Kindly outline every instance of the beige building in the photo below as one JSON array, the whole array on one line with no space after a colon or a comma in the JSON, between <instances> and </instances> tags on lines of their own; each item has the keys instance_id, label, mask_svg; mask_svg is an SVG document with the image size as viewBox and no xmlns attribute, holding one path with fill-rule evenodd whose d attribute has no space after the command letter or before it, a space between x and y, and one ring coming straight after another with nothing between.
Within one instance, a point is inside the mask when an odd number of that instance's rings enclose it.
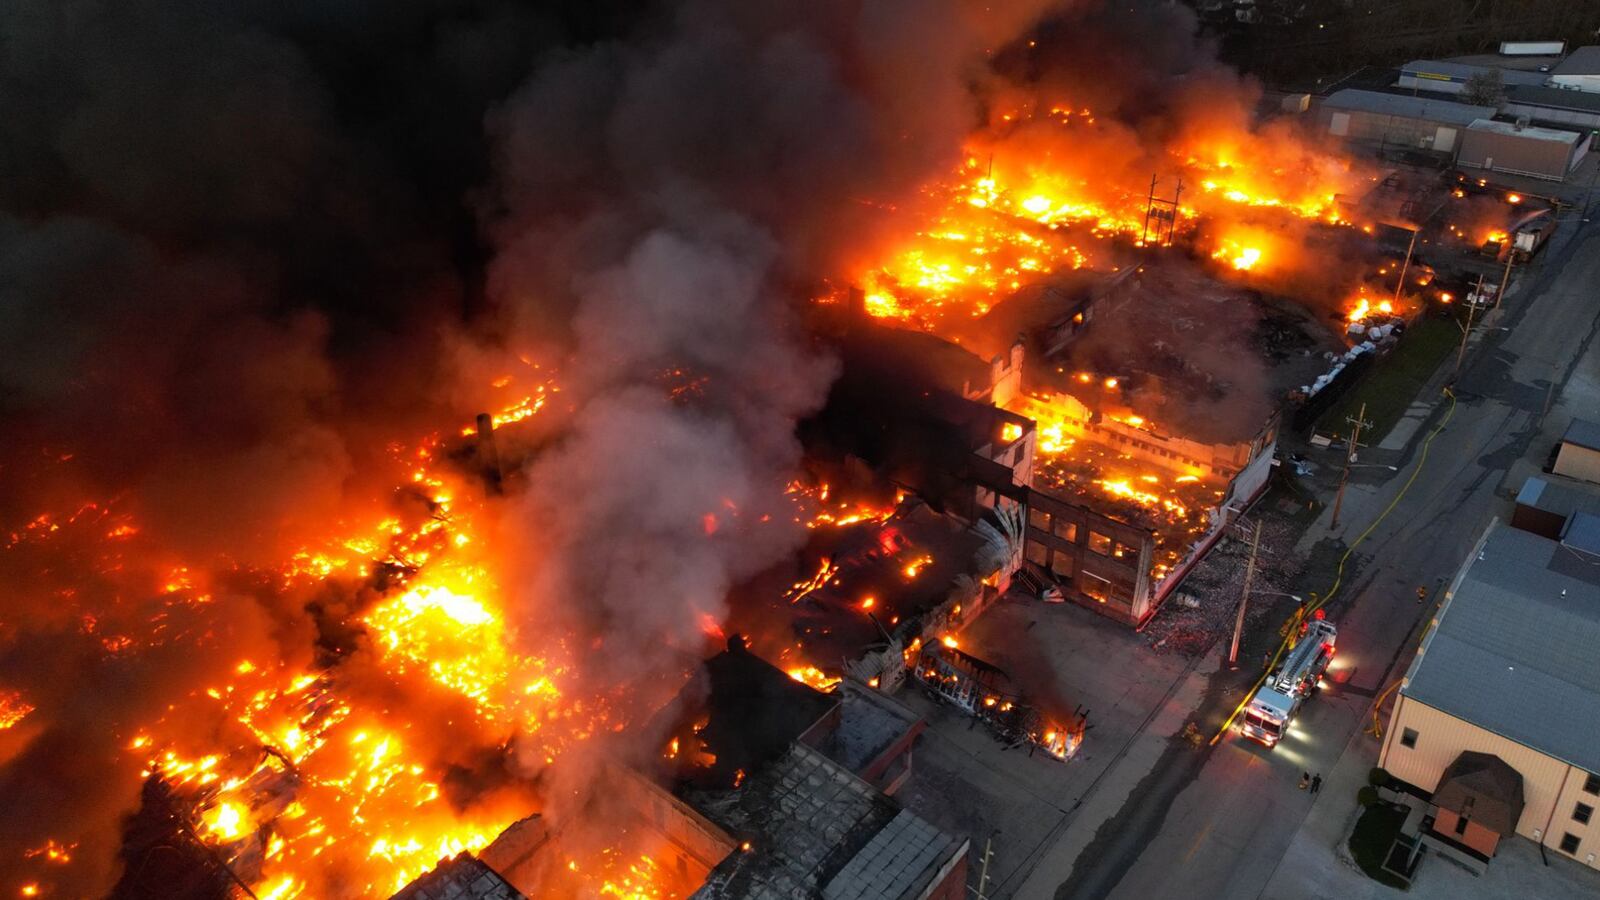
<instances>
[{"instance_id":1,"label":"beige building","mask_svg":"<svg viewBox=\"0 0 1600 900\"><path fill-rule=\"evenodd\" d=\"M1600 424L1575 419L1564 434L1558 449L1552 470L1555 474L1600 484Z\"/></svg>"},{"instance_id":2,"label":"beige building","mask_svg":"<svg viewBox=\"0 0 1600 900\"><path fill-rule=\"evenodd\" d=\"M1556 541L1498 523L1492 525L1456 578L1402 682L1381 751L1380 766L1433 802L1421 831L1427 847L1468 863L1488 864L1500 837L1518 834L1594 868L1600 868L1600 674L1600 541L1586 531Z\"/></svg>"}]
</instances>

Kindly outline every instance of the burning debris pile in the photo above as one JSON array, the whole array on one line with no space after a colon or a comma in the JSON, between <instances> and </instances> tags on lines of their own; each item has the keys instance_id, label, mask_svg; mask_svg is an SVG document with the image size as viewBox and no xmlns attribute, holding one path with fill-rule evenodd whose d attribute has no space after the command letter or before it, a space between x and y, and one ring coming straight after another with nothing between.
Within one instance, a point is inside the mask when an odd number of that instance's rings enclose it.
<instances>
[{"instance_id":1,"label":"burning debris pile","mask_svg":"<svg viewBox=\"0 0 1600 900\"><path fill-rule=\"evenodd\" d=\"M779 607L761 614L783 624L756 632L757 649L795 679L819 690L832 690L848 672L875 687L897 688L911 659L901 657L901 649L973 616L996 590L978 580L997 573L983 571L978 559L985 540L965 523L937 513L911 497L889 518L814 536L800 559L815 560L812 572L783 591Z\"/></svg>"},{"instance_id":2,"label":"burning debris pile","mask_svg":"<svg viewBox=\"0 0 1600 900\"><path fill-rule=\"evenodd\" d=\"M921 646L914 665L916 677L934 696L961 709L985 724L1001 742L1013 745L1025 745L1041 749L1055 759L1066 760L1076 753L1082 743L1087 721L1081 710L1060 721L1040 709L1014 685L1004 670L961 650L954 638Z\"/></svg>"}]
</instances>

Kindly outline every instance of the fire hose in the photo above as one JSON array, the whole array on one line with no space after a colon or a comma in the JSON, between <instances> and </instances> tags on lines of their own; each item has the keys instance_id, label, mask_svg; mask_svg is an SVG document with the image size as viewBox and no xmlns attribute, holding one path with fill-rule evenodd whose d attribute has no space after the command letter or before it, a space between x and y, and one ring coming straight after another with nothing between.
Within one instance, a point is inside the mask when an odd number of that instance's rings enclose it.
<instances>
[{"instance_id":1,"label":"fire hose","mask_svg":"<svg viewBox=\"0 0 1600 900\"><path fill-rule=\"evenodd\" d=\"M1346 563L1352 554L1390 514L1407 494L1426 463L1433 440L1443 431L1453 416L1456 406L1456 396L1448 386L1441 391L1451 401L1444 417L1423 441L1421 451L1409 477L1388 505L1346 549L1338 562L1333 583L1321 598L1297 610L1286 624L1283 637L1267 665L1209 742L1213 747L1225 735L1261 686L1299 636L1299 624L1306 617L1323 608L1334 596L1341 586Z\"/></svg>"}]
</instances>

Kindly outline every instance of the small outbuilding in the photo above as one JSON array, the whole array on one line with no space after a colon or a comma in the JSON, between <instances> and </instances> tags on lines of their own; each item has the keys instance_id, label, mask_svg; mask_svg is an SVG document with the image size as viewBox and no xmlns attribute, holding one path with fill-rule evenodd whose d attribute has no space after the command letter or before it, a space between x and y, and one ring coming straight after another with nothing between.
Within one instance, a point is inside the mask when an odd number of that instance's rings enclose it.
<instances>
[{"instance_id":1,"label":"small outbuilding","mask_svg":"<svg viewBox=\"0 0 1600 900\"><path fill-rule=\"evenodd\" d=\"M1600 483L1600 423L1575 418L1564 433L1558 448L1552 468L1553 473L1593 483Z\"/></svg>"},{"instance_id":2,"label":"small outbuilding","mask_svg":"<svg viewBox=\"0 0 1600 900\"><path fill-rule=\"evenodd\" d=\"M1524 808L1523 781L1521 774L1494 754L1467 751L1460 754L1444 772L1439 786L1433 795L1432 802L1436 809L1432 830L1434 835L1463 846L1487 859L1493 856L1500 837L1513 835Z\"/></svg>"}]
</instances>

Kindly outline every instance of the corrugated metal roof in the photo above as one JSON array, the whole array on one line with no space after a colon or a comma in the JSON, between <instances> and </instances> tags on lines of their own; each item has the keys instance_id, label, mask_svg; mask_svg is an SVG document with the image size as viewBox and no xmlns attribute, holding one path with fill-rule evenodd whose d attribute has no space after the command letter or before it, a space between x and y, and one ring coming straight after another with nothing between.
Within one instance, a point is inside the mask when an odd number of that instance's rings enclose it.
<instances>
[{"instance_id":1,"label":"corrugated metal roof","mask_svg":"<svg viewBox=\"0 0 1600 900\"><path fill-rule=\"evenodd\" d=\"M1541 475L1528 478L1515 498L1517 504L1534 508L1566 518L1579 511L1600 514L1600 488L1594 488L1577 481L1554 475Z\"/></svg>"},{"instance_id":2,"label":"corrugated metal roof","mask_svg":"<svg viewBox=\"0 0 1600 900\"><path fill-rule=\"evenodd\" d=\"M1577 48L1551 70L1550 75L1593 75L1600 74L1600 46L1591 45Z\"/></svg>"},{"instance_id":3,"label":"corrugated metal roof","mask_svg":"<svg viewBox=\"0 0 1600 900\"><path fill-rule=\"evenodd\" d=\"M1533 106L1587 112L1600 113L1600 93L1553 87L1525 85L1512 85L1505 91L1508 102Z\"/></svg>"},{"instance_id":4,"label":"corrugated metal roof","mask_svg":"<svg viewBox=\"0 0 1600 900\"><path fill-rule=\"evenodd\" d=\"M852 858L840 872L825 885L821 893L823 900L896 900L900 898L923 896L947 861L961 850L961 842L941 831L909 811L903 810L876 834L862 851Z\"/></svg>"},{"instance_id":5,"label":"corrugated metal roof","mask_svg":"<svg viewBox=\"0 0 1600 900\"><path fill-rule=\"evenodd\" d=\"M1564 433L1562 439L1563 443L1569 443L1589 449L1600 450L1600 423L1579 419L1574 419Z\"/></svg>"},{"instance_id":6,"label":"corrugated metal roof","mask_svg":"<svg viewBox=\"0 0 1600 900\"><path fill-rule=\"evenodd\" d=\"M412 881L392 896L391 900L528 900L525 896L487 865L464 852L451 859L441 861L434 869Z\"/></svg>"},{"instance_id":7,"label":"corrugated metal roof","mask_svg":"<svg viewBox=\"0 0 1600 900\"><path fill-rule=\"evenodd\" d=\"M1600 517L1588 512L1577 512L1569 521L1561 538L1562 544L1595 556L1597 563L1600 563Z\"/></svg>"},{"instance_id":8,"label":"corrugated metal roof","mask_svg":"<svg viewBox=\"0 0 1600 900\"><path fill-rule=\"evenodd\" d=\"M1323 106L1337 110L1349 110L1419 119L1461 126L1470 125L1473 121L1492 117L1497 112L1494 108L1426 98L1356 89L1342 89L1328 96L1323 102Z\"/></svg>"},{"instance_id":9,"label":"corrugated metal roof","mask_svg":"<svg viewBox=\"0 0 1600 900\"><path fill-rule=\"evenodd\" d=\"M1600 628L1600 562L1539 536L1497 524L1440 616L1439 624L1428 636L1402 690L1406 696L1519 743L1592 772L1600 772Z\"/></svg>"},{"instance_id":10,"label":"corrugated metal roof","mask_svg":"<svg viewBox=\"0 0 1600 900\"><path fill-rule=\"evenodd\" d=\"M1435 75L1446 76L1452 79L1467 79L1480 74L1497 72L1502 85L1543 85L1548 77L1544 73L1523 71L1440 60L1423 60L1409 61L1401 69L1401 75Z\"/></svg>"}]
</instances>

